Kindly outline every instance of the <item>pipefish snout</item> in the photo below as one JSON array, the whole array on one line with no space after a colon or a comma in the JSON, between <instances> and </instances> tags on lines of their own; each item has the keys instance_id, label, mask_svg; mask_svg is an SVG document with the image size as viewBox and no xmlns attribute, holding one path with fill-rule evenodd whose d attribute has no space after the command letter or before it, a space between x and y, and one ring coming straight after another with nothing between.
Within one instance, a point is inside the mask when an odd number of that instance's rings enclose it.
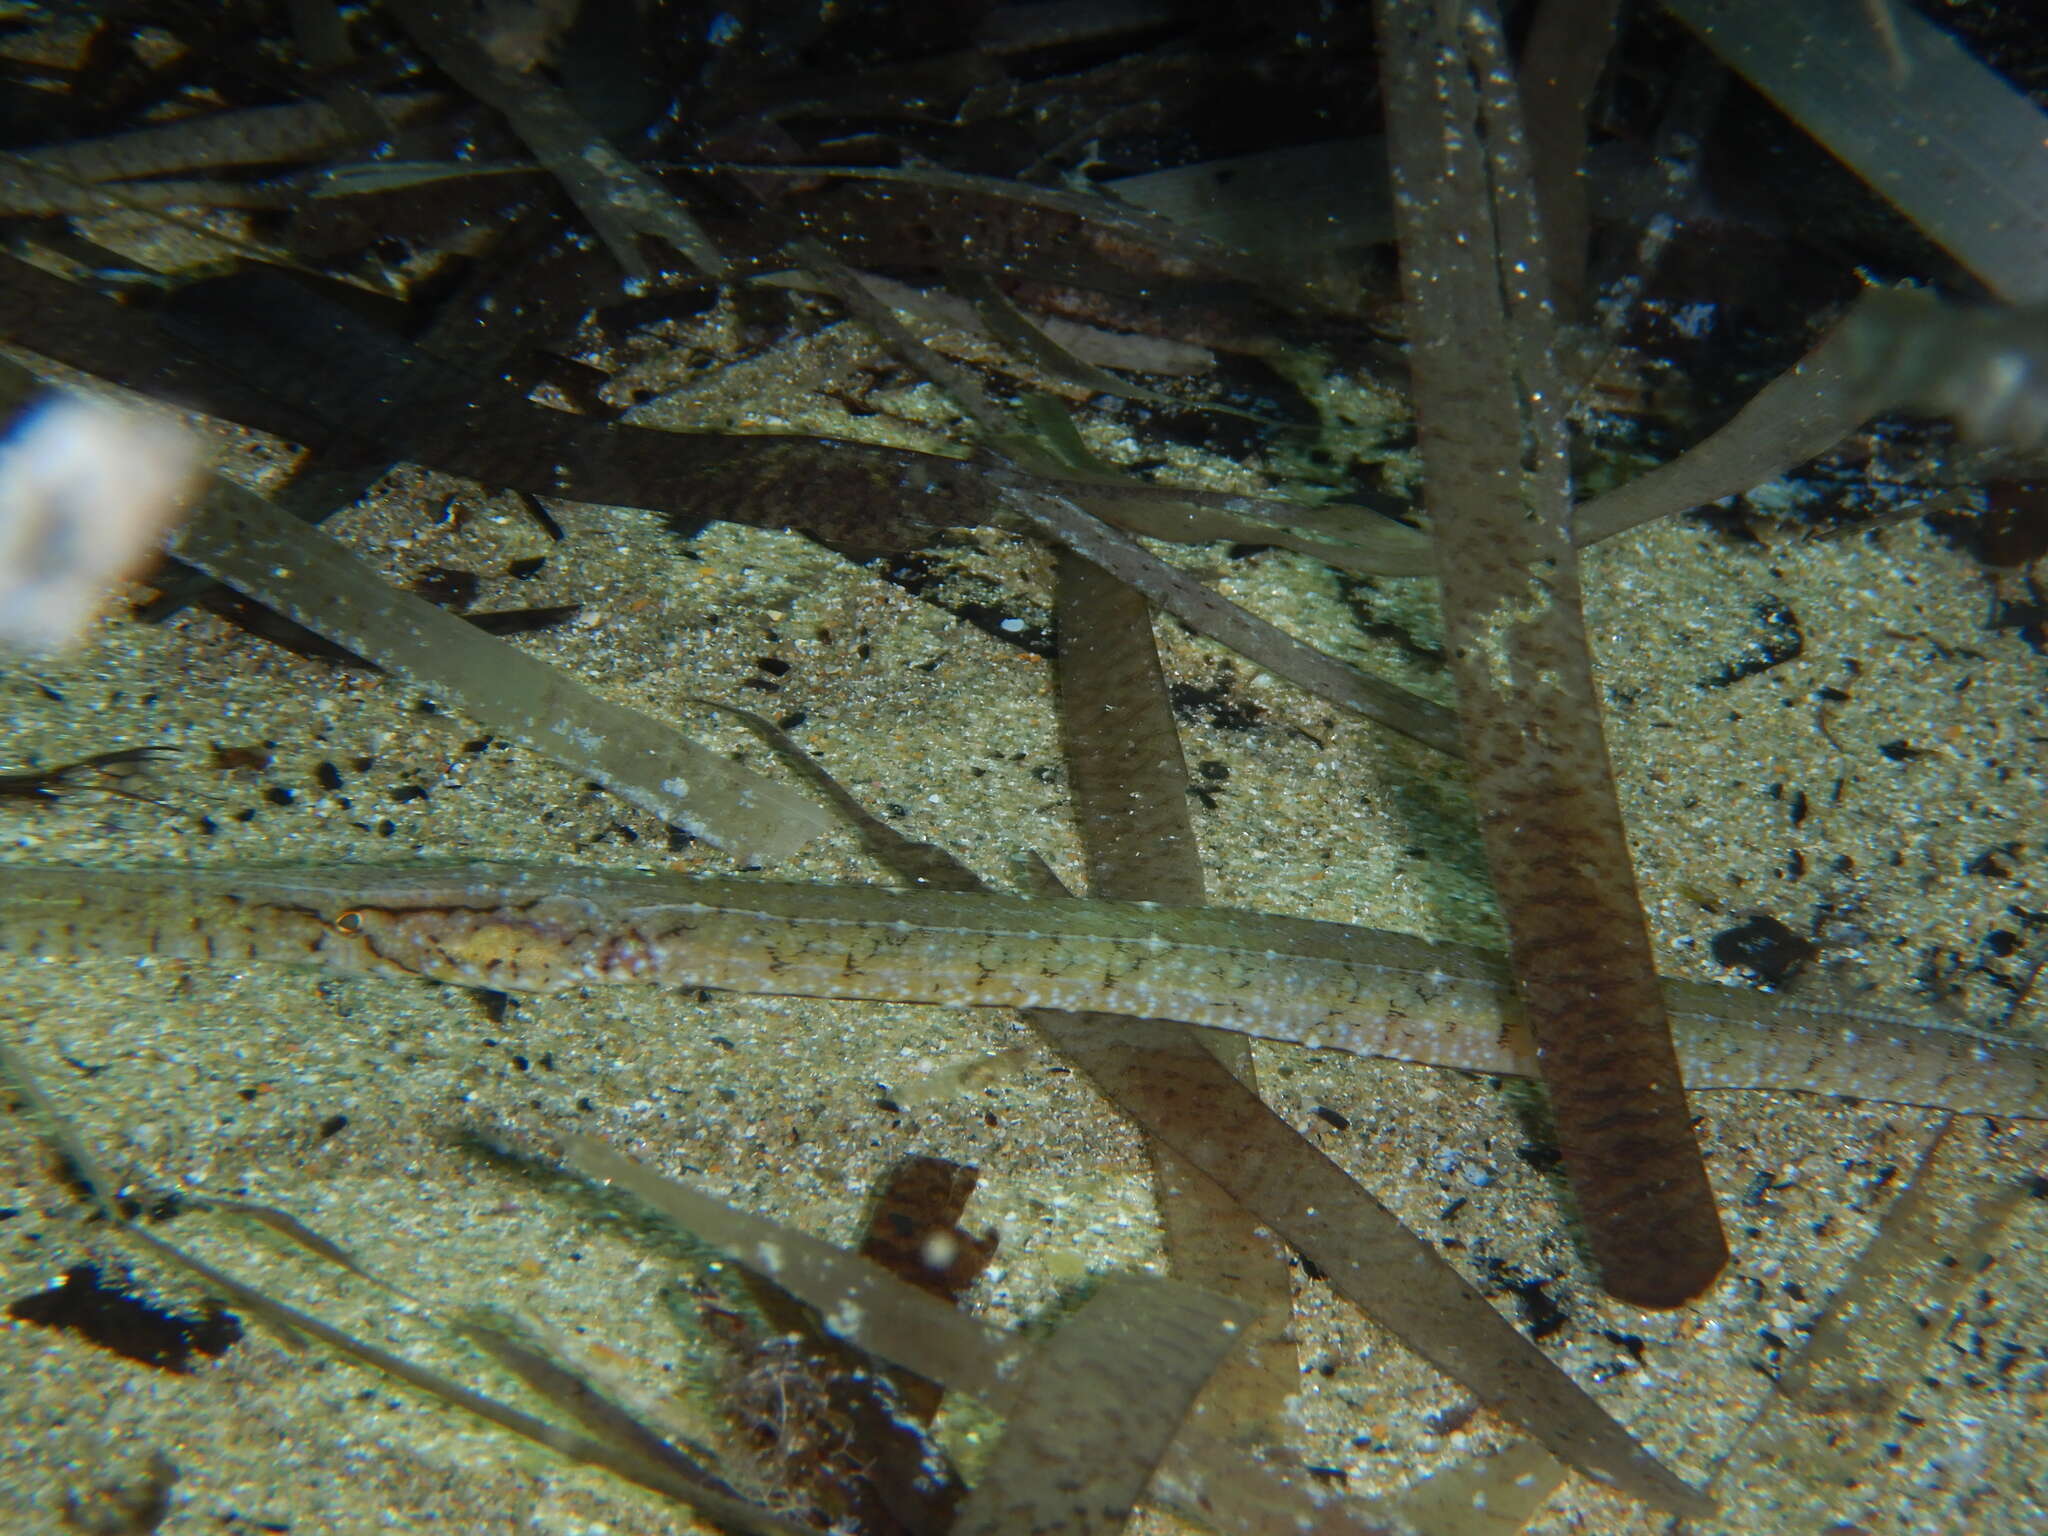
<instances>
[{"instance_id":1,"label":"pipefish snout","mask_svg":"<svg viewBox=\"0 0 2048 1536\"><path fill-rule=\"evenodd\" d=\"M410 975L515 992L546 993L599 985L641 985L976 1007L1038 1007L1177 1020L1287 1042L1476 1072L1534 1076L1535 1060L1503 958L1486 951L1370 929L1220 909L1041 897L624 874L495 864L393 869L342 865L283 870L71 869L13 865L0 872L0 952L52 958L148 954L217 964L286 963L368 975ZM1782 1089L2028 1119L2048 1119L2048 1052L2003 1038L1897 1017L1818 1008L1725 987L1665 981L1686 1087Z\"/></svg>"}]
</instances>

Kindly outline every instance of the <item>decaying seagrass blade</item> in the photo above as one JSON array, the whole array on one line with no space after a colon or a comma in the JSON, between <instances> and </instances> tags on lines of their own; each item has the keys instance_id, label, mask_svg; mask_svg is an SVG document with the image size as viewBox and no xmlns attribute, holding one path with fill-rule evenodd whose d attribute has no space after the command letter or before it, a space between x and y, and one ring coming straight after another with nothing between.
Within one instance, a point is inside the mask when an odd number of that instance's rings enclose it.
<instances>
[{"instance_id":1,"label":"decaying seagrass blade","mask_svg":"<svg viewBox=\"0 0 2048 1536\"><path fill-rule=\"evenodd\" d=\"M858 1254L907 1282L958 1307L998 1251L999 1233L993 1228L978 1236L960 1223L980 1176L977 1167L926 1154L911 1154L897 1160L873 1190ZM887 1371L896 1416L928 1429L936 1419L944 1390L925 1378L891 1366Z\"/></svg>"},{"instance_id":2,"label":"decaying seagrass blade","mask_svg":"<svg viewBox=\"0 0 2048 1536\"><path fill-rule=\"evenodd\" d=\"M1587 295L1587 266L1591 221L1584 163L1588 146L1589 107L1615 39L1619 0L1544 0L1535 7L1519 63L1533 183L1542 209L1553 302L1562 321L1575 324L1584 318Z\"/></svg>"},{"instance_id":3,"label":"decaying seagrass blade","mask_svg":"<svg viewBox=\"0 0 2048 1536\"><path fill-rule=\"evenodd\" d=\"M968 1392L1000 1406L1008 1397L1029 1347L1023 1342L968 1317L944 1301L902 1281L877 1264L781 1224L729 1206L662 1175L595 1138L575 1134L564 1143L568 1164L586 1177L625 1190L659 1215L723 1250L817 1310L826 1330L836 1338L921 1374L951 1390Z\"/></svg>"},{"instance_id":4,"label":"decaying seagrass blade","mask_svg":"<svg viewBox=\"0 0 2048 1536\"><path fill-rule=\"evenodd\" d=\"M1922 290L1873 288L1788 370L1758 391L1726 424L1672 460L1578 507L1573 514L1574 541L1582 547L1649 522L1749 490L1828 450L1865 419L1889 410L1953 417L1973 443L2037 452L2048 436L2048 308L1951 305Z\"/></svg>"},{"instance_id":5,"label":"decaying seagrass blade","mask_svg":"<svg viewBox=\"0 0 2048 1536\"><path fill-rule=\"evenodd\" d=\"M304 1337L438 1400L571 1459L600 1468L699 1511L721 1525L771 1536L816 1536L812 1529L683 1474L670 1464L645 1457L639 1450L568 1428L496 1400L420 1363L339 1329L315 1315L282 1302L170 1244L140 1226L123 1223L123 1235L191 1273L198 1281L282 1333Z\"/></svg>"},{"instance_id":6,"label":"decaying seagrass blade","mask_svg":"<svg viewBox=\"0 0 2048 1536\"><path fill-rule=\"evenodd\" d=\"M60 173L77 182L106 182L162 177L168 174L254 165L277 165L311 160L344 147L357 135L343 114L325 102L311 101L284 105L205 113L178 121L105 136L22 149L0 166L0 188L15 167ZM447 97L434 93L400 93L367 98L383 125L393 128L445 105Z\"/></svg>"},{"instance_id":7,"label":"decaying seagrass blade","mask_svg":"<svg viewBox=\"0 0 2048 1536\"><path fill-rule=\"evenodd\" d=\"M668 242L702 274L716 279L725 273L725 260L692 215L651 175L631 162L576 110L565 93L545 80L519 75L497 62L478 44L452 6L428 0L393 0L392 8L403 25L440 68L465 89L503 114L523 141L563 185L625 272L634 279L645 280L653 274L635 239L644 234Z\"/></svg>"},{"instance_id":8,"label":"decaying seagrass blade","mask_svg":"<svg viewBox=\"0 0 2048 1536\"><path fill-rule=\"evenodd\" d=\"M1398 1339L1573 1468L1660 1508L1697 1515L1711 1511L1713 1503L1673 1474L1484 1299L1455 1269L1366 1190L1248 1091L1231 1092L1235 1081L1209 1052L1188 1049L1170 1026L1119 1017L1031 1010L1028 1019L1124 1112L1214 1180L1319 1268L1334 1289Z\"/></svg>"},{"instance_id":9,"label":"decaying seagrass blade","mask_svg":"<svg viewBox=\"0 0 2048 1536\"><path fill-rule=\"evenodd\" d=\"M1580 548L1640 525L1745 491L1829 449L1879 404L1857 386L1855 341L1838 325L1782 375L1768 383L1722 427L1674 459L1580 505L1573 513L1574 540Z\"/></svg>"},{"instance_id":10,"label":"decaying seagrass blade","mask_svg":"<svg viewBox=\"0 0 2048 1536\"><path fill-rule=\"evenodd\" d=\"M1322 699L1376 721L1440 752L1458 752L1457 717L1443 706L1336 660L1243 608L1154 555L1134 539L1090 513L1069 496L1007 485L1002 493L1005 504L1043 537L1106 569L1196 631L1238 652L1250 661Z\"/></svg>"},{"instance_id":11,"label":"decaying seagrass blade","mask_svg":"<svg viewBox=\"0 0 2048 1536\"><path fill-rule=\"evenodd\" d=\"M119 1235L191 1274L204 1286L262 1322L294 1349L307 1339L420 1392L575 1461L600 1468L696 1510L722 1526L766 1536L815 1536L815 1531L737 1496L718 1478L635 1422L636 1436L622 1437L583 1433L496 1400L441 1373L278 1300L184 1251L127 1218L103 1163L87 1140L53 1107L20 1056L0 1042L0 1077L10 1082L39 1118L44 1136L86 1186L88 1196ZM286 1235L320 1256L340 1252L339 1246L307 1229ZM665 1454L650 1454L649 1439L661 1445Z\"/></svg>"},{"instance_id":12,"label":"decaying seagrass blade","mask_svg":"<svg viewBox=\"0 0 2048 1536\"><path fill-rule=\"evenodd\" d=\"M88 214L115 215L125 212L194 208L287 209L297 204L302 192L293 180L254 183L209 179L184 179L141 182L80 182L60 172L42 170L7 157L0 157L0 214L13 219Z\"/></svg>"},{"instance_id":13,"label":"decaying seagrass blade","mask_svg":"<svg viewBox=\"0 0 2048 1536\"><path fill-rule=\"evenodd\" d=\"M1679 1479L1486 1302L1440 1255L1272 1110L1189 1031L1160 1021L1032 1008L1024 1016L1052 1048L1085 1073L1112 1104L1319 1267L1336 1290L1406 1345L1538 1440L1565 1464L1661 1508L1697 1514L1712 1510L1712 1502ZM1161 1498L1228 1518L1231 1531L1259 1528L1251 1489L1277 1518L1293 1509L1297 1531L1357 1529L1352 1512L1313 1508L1303 1490L1240 1456L1208 1454L1219 1443L1198 1402L1186 1435L1162 1473ZM932 878L937 864L952 865L940 882L957 891L981 888L971 871L932 845L918 844L898 872L905 878ZM867 846L887 863L893 834L839 790L830 798L854 823L878 826ZM830 778L784 736L777 749L815 778ZM1064 894L1046 870L1052 893Z\"/></svg>"},{"instance_id":14,"label":"decaying seagrass blade","mask_svg":"<svg viewBox=\"0 0 2048 1536\"><path fill-rule=\"evenodd\" d=\"M1727 1249L1691 1122L1606 750L1570 532L1567 445L1532 189L1522 157L1513 86L1490 7L1460 0L1381 0L1377 10L1418 427L1463 738L1488 861L1569 1179L1604 1287L1620 1299L1648 1307L1677 1307L1708 1289L1727 1261Z\"/></svg>"},{"instance_id":15,"label":"decaying seagrass blade","mask_svg":"<svg viewBox=\"0 0 2048 1536\"><path fill-rule=\"evenodd\" d=\"M1095 564L1062 550L1055 565L1055 615L1060 644L1057 681L1062 747L1092 895L1102 899L1147 900L1192 907L1205 901L1201 860L1187 806L1187 770L1153 639L1149 605L1142 596Z\"/></svg>"},{"instance_id":16,"label":"decaying seagrass blade","mask_svg":"<svg viewBox=\"0 0 2048 1536\"><path fill-rule=\"evenodd\" d=\"M1157 654L1148 602L1116 578L1068 551L1058 553L1055 568L1058 698L1064 762L1093 895L1199 906L1205 897L1200 855L1190 815L1186 764ZM1291 1340L1292 1286L1285 1254L1256 1216L1156 1139L1150 1143L1154 1189L1169 1260L1176 1278L1243 1301L1251 1308L1243 1348L1219 1365L1200 1401L1204 1418L1235 1443L1248 1447L1276 1438L1288 1398L1298 1386L1299 1358ZM1188 1029L1190 1040L1211 1050L1247 1088L1256 1091L1256 1069L1249 1039Z\"/></svg>"},{"instance_id":17,"label":"decaying seagrass blade","mask_svg":"<svg viewBox=\"0 0 2048 1536\"><path fill-rule=\"evenodd\" d=\"M741 1497L705 1460L688 1453L641 1421L632 1411L614 1399L589 1374L562 1360L536 1337L530 1323L496 1310L467 1315L451 1323L451 1329L542 1397L568 1412L590 1435L682 1478L737 1499Z\"/></svg>"},{"instance_id":18,"label":"decaying seagrass blade","mask_svg":"<svg viewBox=\"0 0 2048 1536\"><path fill-rule=\"evenodd\" d=\"M739 855L767 862L786 857L829 824L826 811L775 782L741 768L656 720L595 695L569 674L473 628L421 599L391 587L337 541L282 514L254 494L219 478L173 547L179 558L398 675L409 677L484 724L602 782L625 799Z\"/></svg>"},{"instance_id":19,"label":"decaying seagrass blade","mask_svg":"<svg viewBox=\"0 0 2048 1536\"><path fill-rule=\"evenodd\" d=\"M1109 1536L1121 1530L1209 1375L1236 1346L1253 1309L1238 1302L1173 1282L1122 1276L1111 1280L1037 1349L1020 1373L1005 1429L974 1490L960 1507L951 1536Z\"/></svg>"},{"instance_id":20,"label":"decaying seagrass blade","mask_svg":"<svg viewBox=\"0 0 2048 1536\"><path fill-rule=\"evenodd\" d=\"M1391 1512L1427 1536L1516 1536L1563 1481L1566 1469L1534 1442L1520 1441L1474 1456L1414 1484L1386 1500Z\"/></svg>"},{"instance_id":21,"label":"decaying seagrass blade","mask_svg":"<svg viewBox=\"0 0 2048 1536\"><path fill-rule=\"evenodd\" d=\"M2030 1193L2041 1148L2036 1137L2014 1128L1944 1119L1876 1233L1812 1326L1811 1332L1720 1467L1713 1481L1724 1500L1723 1517L1687 1527L1694 1536L1745 1536L1758 1531L1847 1531L1864 1529L1865 1518L1898 1509L1896 1484L1887 1488L1879 1459L1881 1443L1900 1435L1901 1408L1924 1372L1923 1359L1947 1335L1967 1289L1985 1284L1985 1273L2001 1249L2003 1230Z\"/></svg>"},{"instance_id":22,"label":"decaying seagrass blade","mask_svg":"<svg viewBox=\"0 0 2048 1536\"><path fill-rule=\"evenodd\" d=\"M1795 6L1761 0L1669 0L1668 8L1737 72L2001 298L2018 303L2048 302L2048 117L2023 88L1975 55L1959 37L1911 5L1853 0L1807 0Z\"/></svg>"},{"instance_id":23,"label":"decaying seagrass blade","mask_svg":"<svg viewBox=\"0 0 2048 1536\"><path fill-rule=\"evenodd\" d=\"M187 346L132 307L0 253L0 329L10 341L108 381L380 468L399 459L536 496L656 510L684 527L715 519L806 531L841 548L874 550L916 547L948 528L1006 521L1000 491L1084 492L1090 504L1135 533L1182 542L1233 541L1277 544L1353 572L1413 575L1428 570L1427 540L1419 531L1357 507L1320 506L1130 481L1087 487L1005 466L837 440L664 431L624 422L601 423L536 404L492 381L500 361L487 330L463 310L418 347L378 334L303 287L289 298L292 317L329 328L329 346L313 347L271 325L248 305L222 306L241 317L248 335L212 338L228 355L203 361ZM1445 711L1445 749L1455 746L1455 727Z\"/></svg>"}]
</instances>

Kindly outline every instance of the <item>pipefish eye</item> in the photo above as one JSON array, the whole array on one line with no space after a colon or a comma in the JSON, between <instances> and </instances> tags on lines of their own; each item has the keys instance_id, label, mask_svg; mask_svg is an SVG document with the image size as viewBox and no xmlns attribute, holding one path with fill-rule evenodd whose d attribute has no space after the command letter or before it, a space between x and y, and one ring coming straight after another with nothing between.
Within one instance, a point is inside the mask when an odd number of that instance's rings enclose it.
<instances>
[{"instance_id":1,"label":"pipefish eye","mask_svg":"<svg viewBox=\"0 0 2048 1536\"><path fill-rule=\"evenodd\" d=\"M359 933L365 924L363 914L357 910L349 910L341 913L334 919L333 926L342 933L352 935Z\"/></svg>"}]
</instances>

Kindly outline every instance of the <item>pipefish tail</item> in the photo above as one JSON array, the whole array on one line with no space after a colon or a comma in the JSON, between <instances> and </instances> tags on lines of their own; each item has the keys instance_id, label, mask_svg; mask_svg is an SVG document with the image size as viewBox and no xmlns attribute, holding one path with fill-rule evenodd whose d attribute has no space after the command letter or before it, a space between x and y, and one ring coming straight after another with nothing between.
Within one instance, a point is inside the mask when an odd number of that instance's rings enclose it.
<instances>
[{"instance_id":1,"label":"pipefish tail","mask_svg":"<svg viewBox=\"0 0 2048 1536\"><path fill-rule=\"evenodd\" d=\"M20 865L0 866L0 953L53 958L148 954L216 964L286 963L375 976L416 976L521 993L628 984L959 1006L1037 1007L1178 1020L1296 1044L1478 1072L1535 1076L1535 1050L1518 1014L1504 958L1483 950L1370 929L1215 908L714 878L683 878L496 864L441 866L311 866L294 869L81 869ZM1811 1007L1724 987L1664 982L1687 1088L1772 1088L2026 1119L2048 1119L2048 1051L1989 1035L1886 1016Z\"/></svg>"}]
</instances>

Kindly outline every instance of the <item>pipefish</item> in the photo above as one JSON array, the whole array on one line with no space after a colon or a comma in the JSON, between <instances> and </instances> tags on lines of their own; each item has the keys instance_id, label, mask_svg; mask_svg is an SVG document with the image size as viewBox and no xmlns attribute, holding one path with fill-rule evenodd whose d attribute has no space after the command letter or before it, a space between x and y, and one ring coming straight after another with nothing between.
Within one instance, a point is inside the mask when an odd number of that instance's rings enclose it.
<instances>
[{"instance_id":1,"label":"pipefish","mask_svg":"<svg viewBox=\"0 0 2048 1536\"><path fill-rule=\"evenodd\" d=\"M1476 1072L1535 1076L1535 1047L1518 1015L1505 957L1481 949L1359 927L1209 907L623 873L500 864L389 867L341 865L281 869L84 869L21 865L0 867L0 952L50 958L148 954L225 965L272 961L374 976L414 976L528 994L622 983L957 1006L1038 1007L1176 1020L1297 1044ZM2048 1051L1997 1037L1880 1014L1827 1009L1717 986L1666 979L1664 984L1686 1087L1780 1089L2015 1118L2048 1119Z\"/></svg>"}]
</instances>

